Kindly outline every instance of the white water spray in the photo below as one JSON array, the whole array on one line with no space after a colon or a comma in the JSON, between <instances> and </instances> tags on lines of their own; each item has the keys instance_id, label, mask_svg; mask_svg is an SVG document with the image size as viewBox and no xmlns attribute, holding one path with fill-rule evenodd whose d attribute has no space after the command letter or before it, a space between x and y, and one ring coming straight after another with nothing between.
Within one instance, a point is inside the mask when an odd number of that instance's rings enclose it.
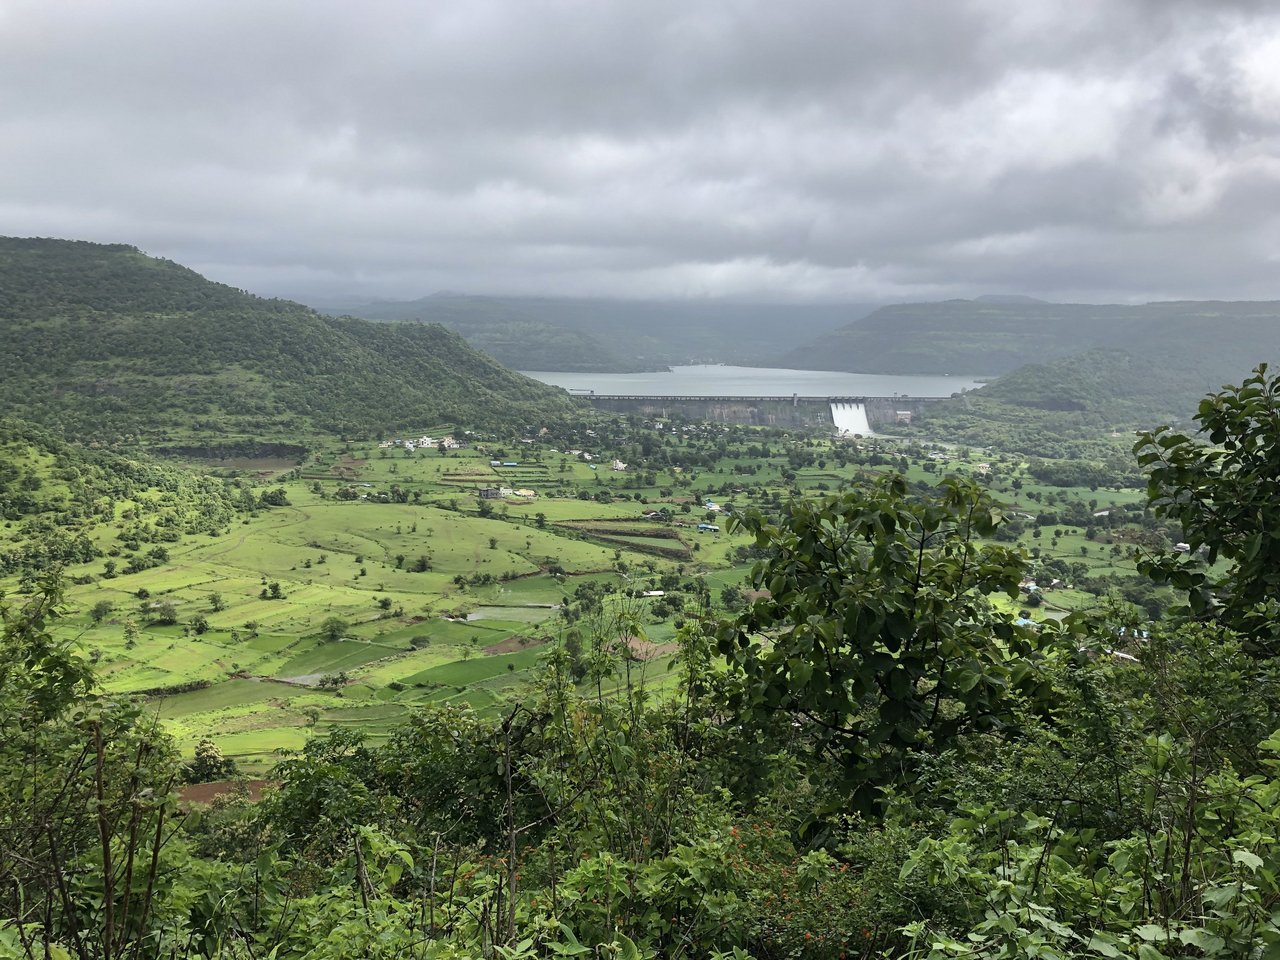
<instances>
[{"instance_id":1,"label":"white water spray","mask_svg":"<svg viewBox=\"0 0 1280 960\"><path fill-rule=\"evenodd\" d=\"M838 402L832 402L831 407L832 416L837 432L841 434L869 436L873 435L868 419L864 403Z\"/></svg>"}]
</instances>

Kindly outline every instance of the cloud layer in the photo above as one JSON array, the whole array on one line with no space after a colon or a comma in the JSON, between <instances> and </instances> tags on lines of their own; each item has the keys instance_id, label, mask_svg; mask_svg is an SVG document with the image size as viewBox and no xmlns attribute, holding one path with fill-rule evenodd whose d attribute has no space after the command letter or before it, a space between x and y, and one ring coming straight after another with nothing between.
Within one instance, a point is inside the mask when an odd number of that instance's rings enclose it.
<instances>
[{"instance_id":1,"label":"cloud layer","mask_svg":"<svg viewBox=\"0 0 1280 960\"><path fill-rule=\"evenodd\" d=\"M443 288L476 292L873 300L1020 292L1060 299L1280 298L1280 17L1272 4L1225 0L896 0L892 3L751 0L591 3L574 0L472 0L457 4L124 0L107 3L10 0L0 7L0 233L130 242L252 291L298 296L418 296Z\"/></svg>"}]
</instances>

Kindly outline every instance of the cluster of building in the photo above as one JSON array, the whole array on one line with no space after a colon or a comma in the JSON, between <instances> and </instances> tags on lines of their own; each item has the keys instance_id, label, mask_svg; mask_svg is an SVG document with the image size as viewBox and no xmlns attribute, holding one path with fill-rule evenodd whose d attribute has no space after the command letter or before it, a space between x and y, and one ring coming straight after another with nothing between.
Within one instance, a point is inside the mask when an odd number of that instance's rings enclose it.
<instances>
[{"instance_id":1,"label":"cluster of building","mask_svg":"<svg viewBox=\"0 0 1280 960\"><path fill-rule=\"evenodd\" d=\"M485 487L479 488L478 493L479 498L485 500L512 498L531 500L536 498L536 493L533 489L503 487Z\"/></svg>"},{"instance_id":2,"label":"cluster of building","mask_svg":"<svg viewBox=\"0 0 1280 960\"><path fill-rule=\"evenodd\" d=\"M590 463L597 458L592 453L578 449L568 449L563 451L565 455L575 457L584 462ZM615 458L609 467L614 471L621 472L628 470L628 464ZM592 469L597 469L593 464Z\"/></svg>"},{"instance_id":3,"label":"cluster of building","mask_svg":"<svg viewBox=\"0 0 1280 960\"><path fill-rule=\"evenodd\" d=\"M437 439L425 435L418 438L404 439L396 438L384 440L379 443L379 448L385 449L398 447L410 451L418 449L465 449L466 445L462 442L456 440L451 434Z\"/></svg>"}]
</instances>

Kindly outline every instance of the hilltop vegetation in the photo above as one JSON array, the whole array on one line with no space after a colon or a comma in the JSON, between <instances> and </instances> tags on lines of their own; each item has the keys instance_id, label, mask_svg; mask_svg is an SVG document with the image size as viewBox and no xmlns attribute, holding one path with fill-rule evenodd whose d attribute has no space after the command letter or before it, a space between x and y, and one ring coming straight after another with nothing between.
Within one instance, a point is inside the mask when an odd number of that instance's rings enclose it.
<instances>
[{"instance_id":1,"label":"hilltop vegetation","mask_svg":"<svg viewBox=\"0 0 1280 960\"><path fill-rule=\"evenodd\" d=\"M880 431L903 436L929 436L1043 458L1106 461L1110 475L1132 474L1132 464L1114 439L1156 422L1187 422L1194 408L1177 377L1151 376L1150 365L1124 351L1097 349L1042 364L1028 364L984 386L930 405L926 420L911 426L882 425Z\"/></svg>"},{"instance_id":2,"label":"hilltop vegetation","mask_svg":"<svg viewBox=\"0 0 1280 960\"><path fill-rule=\"evenodd\" d=\"M908 427L883 425L880 431L905 436L929 436L1045 458L1107 461L1107 473L1120 476L1123 456L1114 442L1117 437L1131 436L1135 430L1159 423L1189 424L1198 399L1187 385L1198 377L1184 376L1192 361L1190 357L1170 358L1164 364L1121 350L1100 348L1044 363L1029 363L975 390L929 405L927 420Z\"/></svg>"},{"instance_id":3,"label":"hilltop vegetation","mask_svg":"<svg viewBox=\"0 0 1280 960\"><path fill-rule=\"evenodd\" d=\"M765 304L683 301L636 301L589 299L473 296L443 294L407 302L384 302L345 307L340 311L375 320L409 320L439 323L460 333L469 343L516 370L626 372L662 369L671 365L707 362L767 366L796 338L818 335L865 313L870 308L854 304Z\"/></svg>"},{"instance_id":4,"label":"hilltop vegetation","mask_svg":"<svg viewBox=\"0 0 1280 960\"><path fill-rule=\"evenodd\" d=\"M1280 358L1280 302L1167 302L1136 306L1043 303L1036 301L1006 302L990 298L888 306L781 357L779 366L884 373L989 376L1006 374L1026 364L1049 363L1093 349L1122 350L1143 360L1130 377L1099 384L1110 398L1153 396L1163 402L1171 399L1189 412L1202 394L1243 378L1258 362Z\"/></svg>"},{"instance_id":5,"label":"hilltop vegetation","mask_svg":"<svg viewBox=\"0 0 1280 960\"><path fill-rule=\"evenodd\" d=\"M437 325L387 324L324 317L300 305L281 300L265 300L208 280L177 264L144 256L133 247L64 241L0 238L0 402L10 413L80 437L103 440L137 435L151 440L191 434L249 436L259 440L294 436L314 431L368 434L418 424L522 424L566 414L574 403L562 392L519 376L468 346L459 336Z\"/></svg>"}]
</instances>

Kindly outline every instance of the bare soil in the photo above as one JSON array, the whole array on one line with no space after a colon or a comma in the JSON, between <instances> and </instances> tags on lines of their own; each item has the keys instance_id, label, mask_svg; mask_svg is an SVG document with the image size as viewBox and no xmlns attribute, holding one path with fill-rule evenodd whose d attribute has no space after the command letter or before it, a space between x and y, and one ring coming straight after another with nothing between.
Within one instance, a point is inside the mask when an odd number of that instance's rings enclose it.
<instances>
[{"instance_id":1,"label":"bare soil","mask_svg":"<svg viewBox=\"0 0 1280 960\"><path fill-rule=\"evenodd\" d=\"M243 781L217 781L208 783L187 785L180 790L181 803L188 805L196 804L207 805L213 802L218 797L234 793ZM266 787L276 785L274 781L256 779L243 782L247 789L250 801L257 802Z\"/></svg>"},{"instance_id":2,"label":"bare soil","mask_svg":"<svg viewBox=\"0 0 1280 960\"><path fill-rule=\"evenodd\" d=\"M506 639L483 648L483 652L488 655L510 653L543 645L545 641L540 641L530 637L519 635L514 635Z\"/></svg>"}]
</instances>

